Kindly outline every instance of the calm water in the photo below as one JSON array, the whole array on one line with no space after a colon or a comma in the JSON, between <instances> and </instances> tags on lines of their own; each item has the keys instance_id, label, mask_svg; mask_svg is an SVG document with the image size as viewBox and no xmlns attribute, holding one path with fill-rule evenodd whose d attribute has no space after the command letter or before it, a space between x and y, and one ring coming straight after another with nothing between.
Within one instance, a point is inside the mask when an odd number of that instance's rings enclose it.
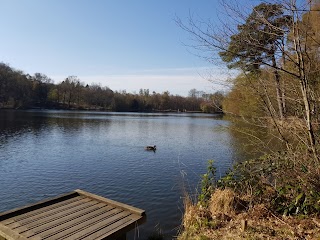
<instances>
[{"instance_id":1,"label":"calm water","mask_svg":"<svg viewBox=\"0 0 320 240\"><path fill-rule=\"evenodd\" d=\"M237 158L241 158L238 150L236 137L230 130L224 129L231 123L217 115L191 114L157 114L115 113L60 111L13 111L1 110L0 115L0 212L31 203L50 197L71 191L78 188L147 210L147 222L139 228L139 239L146 239L156 228L160 228L169 240L175 235L181 223L183 189L193 193L200 180L199 176L205 172L208 159L214 159L219 174L223 174ZM156 153L143 150L145 145L157 145ZM129 237L133 238L134 232Z\"/></svg>"}]
</instances>

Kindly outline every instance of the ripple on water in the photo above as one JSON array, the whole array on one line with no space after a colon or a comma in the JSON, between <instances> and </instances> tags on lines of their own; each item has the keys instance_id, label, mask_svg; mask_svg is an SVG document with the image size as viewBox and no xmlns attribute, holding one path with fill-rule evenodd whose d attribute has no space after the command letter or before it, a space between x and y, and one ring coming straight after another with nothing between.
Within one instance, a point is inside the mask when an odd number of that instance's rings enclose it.
<instances>
[{"instance_id":1,"label":"ripple on water","mask_svg":"<svg viewBox=\"0 0 320 240\"><path fill-rule=\"evenodd\" d=\"M193 191L200 179L199 175L205 172L208 159L216 159L216 163L222 173L229 168L233 160L233 147L230 142L231 134L216 127L229 123L210 115L199 115L195 116L171 114L125 114L55 111L34 112L29 111L25 115L23 111L16 112L12 111L7 123L0 126L8 126L0 129L0 188L2 192L0 199L0 211L6 210L34 202L79 188L147 210L148 221L140 229L140 235L143 239L150 234L156 225L160 226L165 234L174 235L181 222L183 187ZM155 153L144 150L144 145L156 144L158 149ZM0 122L6 121L5 114L1 114Z\"/></svg>"}]
</instances>

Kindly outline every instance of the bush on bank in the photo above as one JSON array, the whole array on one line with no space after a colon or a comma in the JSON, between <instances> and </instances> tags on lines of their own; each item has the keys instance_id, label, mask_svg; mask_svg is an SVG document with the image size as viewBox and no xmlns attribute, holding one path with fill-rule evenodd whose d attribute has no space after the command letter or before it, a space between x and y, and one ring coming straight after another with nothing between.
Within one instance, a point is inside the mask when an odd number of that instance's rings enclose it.
<instances>
[{"instance_id":1,"label":"bush on bank","mask_svg":"<svg viewBox=\"0 0 320 240\"><path fill-rule=\"evenodd\" d=\"M184 229L178 239L299 239L316 239L320 238L320 181L319 169L312 159L308 154L284 152L279 152L274 154L265 155L257 159L249 160L235 165L225 176L217 181L215 177L214 161L209 161L207 173L202 176L201 190L196 204L187 198L185 204L185 213L183 223Z\"/></svg>"}]
</instances>

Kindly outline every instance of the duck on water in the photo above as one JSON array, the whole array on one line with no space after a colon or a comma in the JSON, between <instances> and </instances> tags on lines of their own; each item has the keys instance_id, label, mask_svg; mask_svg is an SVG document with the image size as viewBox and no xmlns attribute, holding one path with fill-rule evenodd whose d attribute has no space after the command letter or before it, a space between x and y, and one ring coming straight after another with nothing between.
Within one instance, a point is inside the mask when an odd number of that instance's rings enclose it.
<instances>
[{"instance_id":1,"label":"duck on water","mask_svg":"<svg viewBox=\"0 0 320 240\"><path fill-rule=\"evenodd\" d=\"M156 145L152 146L146 146L145 149L146 150L156 151Z\"/></svg>"}]
</instances>

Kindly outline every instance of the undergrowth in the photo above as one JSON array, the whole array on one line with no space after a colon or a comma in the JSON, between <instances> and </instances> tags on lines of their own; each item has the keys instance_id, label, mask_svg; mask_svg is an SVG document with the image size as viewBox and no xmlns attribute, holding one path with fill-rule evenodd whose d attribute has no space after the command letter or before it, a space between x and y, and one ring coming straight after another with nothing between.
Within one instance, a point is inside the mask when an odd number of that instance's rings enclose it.
<instances>
[{"instance_id":1,"label":"undergrowth","mask_svg":"<svg viewBox=\"0 0 320 240\"><path fill-rule=\"evenodd\" d=\"M183 223L184 229L179 238L184 239L281 239L320 239L320 182L319 167L307 154L287 152L280 152L273 154L265 155L259 158L237 164L227 172L225 176L219 179L215 178L216 169L212 160L208 162L207 172L202 176L201 191L198 197L198 202L194 205L188 198L185 204L186 210ZM248 223L248 227L241 226Z\"/></svg>"}]
</instances>

